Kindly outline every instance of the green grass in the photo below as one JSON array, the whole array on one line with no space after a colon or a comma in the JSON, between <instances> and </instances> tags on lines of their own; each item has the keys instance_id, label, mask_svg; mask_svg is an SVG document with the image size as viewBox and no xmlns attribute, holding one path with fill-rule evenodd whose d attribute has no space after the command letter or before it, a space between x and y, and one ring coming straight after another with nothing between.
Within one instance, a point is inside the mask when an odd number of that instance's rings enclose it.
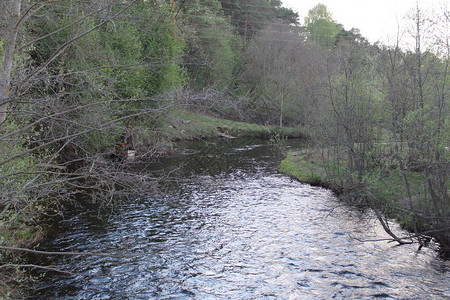
<instances>
[{"instance_id":1,"label":"green grass","mask_svg":"<svg viewBox=\"0 0 450 300\"><path fill-rule=\"evenodd\" d=\"M302 129L294 128L282 128L275 126L266 126L234 121L197 113L186 110L179 109L169 113L166 119L160 126L161 132L171 140L184 140L201 138L234 137L255 137L268 138L275 134L280 133L290 138L303 138L305 135Z\"/></svg>"},{"instance_id":2,"label":"green grass","mask_svg":"<svg viewBox=\"0 0 450 300\"><path fill-rule=\"evenodd\" d=\"M307 154L297 155L290 153L281 163L279 167L280 172L300 181L309 184L318 186L329 187L329 183L326 179L326 173L324 168L318 160L312 158Z\"/></svg>"},{"instance_id":3,"label":"green grass","mask_svg":"<svg viewBox=\"0 0 450 300\"><path fill-rule=\"evenodd\" d=\"M403 228L412 231L416 228L420 233L433 229L435 225L430 217L435 215L427 186L427 178L425 174L417 172L407 171L379 169L374 169L364 175L360 182L354 174L350 174L343 165L329 167L326 173L325 165L321 157L317 153L304 151L306 152L298 155L291 153L280 163L279 171L302 182L329 188L337 192L342 199L351 204L367 207L371 206L365 201L369 195L376 202L377 206L386 216L396 219ZM447 240L445 235L435 236L444 244ZM405 182L405 176L410 185L409 194ZM446 185L450 188L450 179L446 180ZM336 172L339 167L340 176ZM354 180L348 180L352 175Z\"/></svg>"}]
</instances>

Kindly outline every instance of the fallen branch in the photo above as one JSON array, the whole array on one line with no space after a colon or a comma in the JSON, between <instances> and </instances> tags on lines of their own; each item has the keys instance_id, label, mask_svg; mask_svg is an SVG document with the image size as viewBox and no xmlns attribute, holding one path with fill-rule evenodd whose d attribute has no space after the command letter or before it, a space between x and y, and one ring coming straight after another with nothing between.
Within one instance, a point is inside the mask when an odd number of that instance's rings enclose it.
<instances>
[{"instance_id":1,"label":"fallen branch","mask_svg":"<svg viewBox=\"0 0 450 300\"><path fill-rule=\"evenodd\" d=\"M107 253L102 253L80 252L56 252L46 251L34 250L26 248L20 248L12 247L0 246L0 250L14 251L18 251L36 254L47 255L69 255L74 256L78 255L85 256L93 256L110 257L119 258L132 257L134 256L126 255L118 255Z\"/></svg>"},{"instance_id":2,"label":"fallen branch","mask_svg":"<svg viewBox=\"0 0 450 300\"><path fill-rule=\"evenodd\" d=\"M48 271L52 271L60 273L68 274L73 275L74 273L66 271L61 270L56 268L45 266L36 265L32 264L6 264L0 266L0 270L2 268L23 268L23 267L27 268L31 268L42 269Z\"/></svg>"},{"instance_id":3,"label":"fallen branch","mask_svg":"<svg viewBox=\"0 0 450 300\"><path fill-rule=\"evenodd\" d=\"M371 239L360 239L350 234L349 233L349 237L356 240L360 242L381 242L385 241L389 243L394 242L398 242L398 240L393 238L389 238ZM399 245L412 244L416 242L412 241L409 241L407 242L403 240L408 238L410 237L401 237L402 241Z\"/></svg>"}]
</instances>

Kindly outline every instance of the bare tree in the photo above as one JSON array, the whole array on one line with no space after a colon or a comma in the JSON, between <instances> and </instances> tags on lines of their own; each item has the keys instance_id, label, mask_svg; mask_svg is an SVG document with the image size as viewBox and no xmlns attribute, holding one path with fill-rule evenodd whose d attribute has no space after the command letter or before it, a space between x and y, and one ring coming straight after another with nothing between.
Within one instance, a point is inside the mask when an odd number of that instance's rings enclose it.
<instances>
[{"instance_id":1,"label":"bare tree","mask_svg":"<svg viewBox=\"0 0 450 300\"><path fill-rule=\"evenodd\" d=\"M321 60L321 49L306 42L304 33L300 28L279 24L272 24L261 31L254 39L247 50L245 67L242 75L243 81L251 88L253 101L253 110L262 122L277 124L281 127L286 125L307 124L310 116L309 112L313 110L317 82L324 70Z\"/></svg>"}]
</instances>

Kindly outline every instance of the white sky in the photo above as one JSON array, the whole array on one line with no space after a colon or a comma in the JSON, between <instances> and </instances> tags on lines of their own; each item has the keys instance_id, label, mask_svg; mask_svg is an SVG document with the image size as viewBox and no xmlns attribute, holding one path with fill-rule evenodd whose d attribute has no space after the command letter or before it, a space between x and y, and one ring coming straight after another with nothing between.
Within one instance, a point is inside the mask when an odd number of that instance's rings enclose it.
<instances>
[{"instance_id":1,"label":"white sky","mask_svg":"<svg viewBox=\"0 0 450 300\"><path fill-rule=\"evenodd\" d=\"M304 19L310 9L314 7L317 3L322 3L326 5L328 9L332 14L335 21L344 25L344 29L359 28L362 35L368 39L371 44L379 40L385 44L393 44L398 31L399 26L404 29L405 17L410 11L416 7L416 2L418 2L420 8L428 10L430 9L441 10L442 7L449 7L450 0L352 0L282 0L283 6L291 8L299 13L299 20L303 25Z\"/></svg>"}]
</instances>

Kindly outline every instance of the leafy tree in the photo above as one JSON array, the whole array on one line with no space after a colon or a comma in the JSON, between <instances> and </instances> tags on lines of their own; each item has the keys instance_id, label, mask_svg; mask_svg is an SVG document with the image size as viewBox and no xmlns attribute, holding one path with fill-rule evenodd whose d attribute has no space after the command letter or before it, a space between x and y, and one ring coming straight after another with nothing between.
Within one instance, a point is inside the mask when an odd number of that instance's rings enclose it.
<instances>
[{"instance_id":1,"label":"leafy tree","mask_svg":"<svg viewBox=\"0 0 450 300\"><path fill-rule=\"evenodd\" d=\"M240 55L242 47L242 43L234 31L229 19L225 17L221 9L221 5L219 1L200 1L196 3L186 3L187 7L184 11L185 16L184 23L189 30L185 30L185 38L187 42L188 54L185 59L193 87L200 89L206 86L213 86L217 88L222 89L229 86L235 76L237 68L240 62Z\"/></svg>"},{"instance_id":2,"label":"leafy tree","mask_svg":"<svg viewBox=\"0 0 450 300\"><path fill-rule=\"evenodd\" d=\"M23 225L20 215L31 224L34 216L50 212L75 195L92 197L92 201L107 204L111 197L139 182L138 177L145 181L146 177L128 173L108 159L123 156L120 144L128 141L130 121L140 116L149 123L164 112L161 104L155 108L156 99L150 97L180 86L182 79L178 58L185 46L178 38L171 8L163 1L32 1L11 0L0 4L7 8L2 14L1 24L8 28L0 37L5 50L1 51L0 144L0 233L8 232L10 224ZM138 107L133 103L151 99Z\"/></svg>"},{"instance_id":3,"label":"leafy tree","mask_svg":"<svg viewBox=\"0 0 450 300\"><path fill-rule=\"evenodd\" d=\"M365 37L361 35L360 31L356 28L352 28L351 30L345 30L343 27L342 30L337 34L336 39L336 47L340 44L350 43L354 43L367 46L369 45L369 43Z\"/></svg>"},{"instance_id":4,"label":"leafy tree","mask_svg":"<svg viewBox=\"0 0 450 300\"><path fill-rule=\"evenodd\" d=\"M284 24L293 24L297 25L299 24L298 20L299 16L297 12L295 12L291 9L279 6L276 6L275 9L275 15L276 19L282 20Z\"/></svg>"},{"instance_id":5,"label":"leafy tree","mask_svg":"<svg viewBox=\"0 0 450 300\"><path fill-rule=\"evenodd\" d=\"M243 38L244 45L255 35L257 31L261 29L276 18L283 20L287 24L297 24L298 14L289 9L281 7L281 1L255 0L219 0L222 4L223 10L226 15L231 17L232 23Z\"/></svg>"},{"instance_id":6,"label":"leafy tree","mask_svg":"<svg viewBox=\"0 0 450 300\"><path fill-rule=\"evenodd\" d=\"M337 35L342 29L342 25L338 24L333 20L332 15L324 4L318 4L310 10L305 18L305 26L309 33L310 33L311 39L320 45L325 48L330 49L334 46L337 40Z\"/></svg>"},{"instance_id":7,"label":"leafy tree","mask_svg":"<svg viewBox=\"0 0 450 300\"><path fill-rule=\"evenodd\" d=\"M335 49L329 60L328 71L328 98L331 116L329 116L330 123L326 123L325 127L336 131L330 134L329 138L333 139L332 144L337 145L342 145L345 147L347 156L346 158L348 170L357 171L360 179L361 179L365 172L371 168L369 154L374 144L379 106L378 94L375 85L376 79L373 72L374 64L371 63L368 49L355 43L348 43Z\"/></svg>"},{"instance_id":8,"label":"leafy tree","mask_svg":"<svg viewBox=\"0 0 450 300\"><path fill-rule=\"evenodd\" d=\"M123 15L113 24L108 24L107 30L105 34L105 46L111 49L115 53L109 57L112 65L131 66L122 70L118 69L119 73L117 77L128 82L124 87L136 95L129 94L128 96L154 96L162 93L176 90L182 87L185 79L181 67L183 53L185 46L183 38L179 33L174 19L175 15L170 4L158 1L139 1L128 11L128 15ZM125 69L128 75L124 74Z\"/></svg>"}]
</instances>

